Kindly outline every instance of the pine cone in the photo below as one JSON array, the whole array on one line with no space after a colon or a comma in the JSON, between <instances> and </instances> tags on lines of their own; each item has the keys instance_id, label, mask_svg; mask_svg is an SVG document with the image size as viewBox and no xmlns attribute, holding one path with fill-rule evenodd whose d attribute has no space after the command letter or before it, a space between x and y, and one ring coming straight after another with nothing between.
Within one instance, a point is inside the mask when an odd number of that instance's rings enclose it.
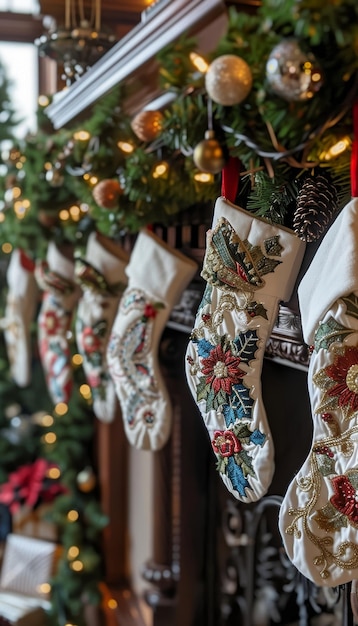
<instances>
[{"instance_id":1,"label":"pine cone","mask_svg":"<svg viewBox=\"0 0 358 626\"><path fill-rule=\"evenodd\" d=\"M307 242L318 240L325 230L334 214L338 208L337 192L333 184L322 173L315 176L307 176L298 194L297 199L296 208L293 221L293 228L297 235L303 240Z\"/></svg>"}]
</instances>

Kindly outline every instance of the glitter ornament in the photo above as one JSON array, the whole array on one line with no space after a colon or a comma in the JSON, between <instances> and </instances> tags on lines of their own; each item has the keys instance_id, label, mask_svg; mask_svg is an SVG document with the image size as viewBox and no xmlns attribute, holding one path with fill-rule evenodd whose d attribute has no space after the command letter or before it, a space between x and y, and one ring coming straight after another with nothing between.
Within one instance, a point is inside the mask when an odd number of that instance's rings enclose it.
<instances>
[{"instance_id":1,"label":"glitter ornament","mask_svg":"<svg viewBox=\"0 0 358 626\"><path fill-rule=\"evenodd\" d=\"M118 205L119 196L124 192L122 188L117 180L109 179L104 179L97 184L93 189L92 194L95 201L100 207L107 209L112 209L117 207Z\"/></svg>"},{"instance_id":2,"label":"glitter ornament","mask_svg":"<svg viewBox=\"0 0 358 626\"><path fill-rule=\"evenodd\" d=\"M160 111L146 110L137 114L131 121L131 127L136 136L143 142L148 142L152 141L160 134L164 117Z\"/></svg>"},{"instance_id":3,"label":"glitter ornament","mask_svg":"<svg viewBox=\"0 0 358 626\"><path fill-rule=\"evenodd\" d=\"M317 61L312 53L307 53L302 50L296 39L287 39L279 43L272 51L268 59L266 66L266 75L267 81L272 91L277 95L288 101L305 101L313 97L315 93L319 91L323 83L323 79L322 72Z\"/></svg>"},{"instance_id":4,"label":"glitter ornament","mask_svg":"<svg viewBox=\"0 0 358 626\"><path fill-rule=\"evenodd\" d=\"M198 169L204 172L215 174L220 172L223 168L225 164L225 160L223 150L219 142L215 138L214 130L207 130L205 134L205 139L200 142L195 148L193 154L193 160Z\"/></svg>"},{"instance_id":5,"label":"glitter ornament","mask_svg":"<svg viewBox=\"0 0 358 626\"><path fill-rule=\"evenodd\" d=\"M243 59L235 55L228 54L216 58L210 65L205 76L205 85L207 93L212 100L217 103L226 106L230 106L238 104L244 100L250 92L252 87L252 74L249 66Z\"/></svg>"}]
</instances>

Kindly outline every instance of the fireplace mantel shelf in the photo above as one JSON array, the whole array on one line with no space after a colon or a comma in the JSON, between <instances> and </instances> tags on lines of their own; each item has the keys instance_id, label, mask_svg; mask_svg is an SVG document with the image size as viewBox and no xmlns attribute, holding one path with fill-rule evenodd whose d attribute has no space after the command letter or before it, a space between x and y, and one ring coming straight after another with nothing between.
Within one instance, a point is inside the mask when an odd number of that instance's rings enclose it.
<instances>
[{"instance_id":1,"label":"fireplace mantel shelf","mask_svg":"<svg viewBox=\"0 0 358 626\"><path fill-rule=\"evenodd\" d=\"M84 113L99 99L117 85L136 80L139 86L136 98L128 105L130 110L141 109L145 106L149 108L158 108L165 103L166 95L159 91L158 81L150 80L153 72L148 69L155 61L155 56L165 47L186 33L196 38L199 50L204 53L211 50L225 30L227 23L227 11L225 3L221 0L172 0L150 18L140 23L118 42L94 65L79 79L68 88L56 94L50 106L45 111L56 129L64 126Z\"/></svg>"}]
</instances>

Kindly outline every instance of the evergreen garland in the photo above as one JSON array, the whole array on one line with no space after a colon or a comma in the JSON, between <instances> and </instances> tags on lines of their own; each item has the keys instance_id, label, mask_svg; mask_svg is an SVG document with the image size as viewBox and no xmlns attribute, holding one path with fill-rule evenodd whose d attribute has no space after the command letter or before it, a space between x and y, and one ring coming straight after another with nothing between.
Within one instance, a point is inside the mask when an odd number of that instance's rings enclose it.
<instances>
[{"instance_id":1,"label":"evergreen garland","mask_svg":"<svg viewBox=\"0 0 358 626\"><path fill-rule=\"evenodd\" d=\"M244 207L270 219L291 224L294 210L295 182L304 172L325 168L336 186L339 200L343 203L349 196L349 150L329 160L323 156L328 147L345 135L352 139L351 107L357 91L357 29L358 7L354 1L328 3L321 0L306 2L265 0L254 15L244 14L233 7L228 8L228 29L210 55L209 62L224 54L236 54L248 62L253 78L253 87L247 98L239 105L228 107L212 102L210 121L204 75L195 69L190 55L195 49L195 39L184 36L157 55L159 70L158 83L161 88L173 92L173 101L163 111L163 127L158 137L150 143L139 141L131 127L131 118L125 113L124 102L133 86L120 85L96 103L87 119L79 126L53 131L44 111L39 111L40 130L34 135L26 137L19 149L23 159L23 166L18 160L9 165L7 177L13 176L4 213L5 219L0 230L0 241L9 241L13 246L22 245L38 256L43 255L48 239L66 239L80 246L89 231L95 228L116 239L127 231L136 233L143 226L156 222L166 225L177 221L193 207L203 205L203 218L208 202L220 193L220 175L213 176L210 183L198 183L194 178L193 149L203 138L207 127L212 124L225 152L240 159L243 170L256 171L250 194L245 184L238 199ZM289 103L271 91L266 75L266 62L274 47L284 39L295 37L302 50L312 53L323 70L323 86L310 100ZM115 208L105 209L97 205L92 196L94 181L115 178L121 182L123 192ZM21 199L30 203L20 221L14 210L15 199L11 200L11 185L21 188ZM166 160L171 167L166 179L152 178L153 168L158 160ZM80 217L60 219L60 212L75 204L81 207ZM135 150L129 155L119 150L118 141L130 142ZM76 139L78 129L89 133L86 140Z\"/></svg>"}]
</instances>

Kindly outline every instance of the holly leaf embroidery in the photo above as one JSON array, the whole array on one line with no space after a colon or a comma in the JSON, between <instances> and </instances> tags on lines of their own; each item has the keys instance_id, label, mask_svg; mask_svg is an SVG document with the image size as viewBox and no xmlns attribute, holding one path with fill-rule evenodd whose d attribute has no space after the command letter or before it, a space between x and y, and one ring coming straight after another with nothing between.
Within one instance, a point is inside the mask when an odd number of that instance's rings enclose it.
<instances>
[{"instance_id":1,"label":"holly leaf embroidery","mask_svg":"<svg viewBox=\"0 0 358 626\"><path fill-rule=\"evenodd\" d=\"M241 442L241 443L245 443L248 444L253 433L252 432L247 424L238 424L240 425L236 425L233 431L236 436Z\"/></svg>"},{"instance_id":2,"label":"holly leaf embroidery","mask_svg":"<svg viewBox=\"0 0 358 626\"><path fill-rule=\"evenodd\" d=\"M313 518L321 529L327 532L337 532L342 528L348 526L347 517L339 512L329 501L325 506L318 510L314 513Z\"/></svg>"},{"instance_id":3,"label":"holly leaf embroidery","mask_svg":"<svg viewBox=\"0 0 358 626\"><path fill-rule=\"evenodd\" d=\"M252 433L250 437L250 441L256 445L264 446L263 445L266 440L266 435L259 430L260 429L255 429Z\"/></svg>"},{"instance_id":4,"label":"holly leaf embroidery","mask_svg":"<svg viewBox=\"0 0 358 626\"><path fill-rule=\"evenodd\" d=\"M221 389L217 392L213 389L210 383L206 383L205 377L200 377L196 388L197 394L197 403L205 399L206 405L206 412L213 410L218 410L219 407L226 406L227 400L227 395L225 391Z\"/></svg>"},{"instance_id":5,"label":"holly leaf embroidery","mask_svg":"<svg viewBox=\"0 0 358 626\"><path fill-rule=\"evenodd\" d=\"M354 332L353 330L346 327L340 324L331 316L325 323L320 324L316 332L315 337L315 341L314 346L316 353L320 349L328 349L335 342L343 342L344 338Z\"/></svg>"},{"instance_id":6,"label":"holly leaf embroidery","mask_svg":"<svg viewBox=\"0 0 358 626\"><path fill-rule=\"evenodd\" d=\"M346 307L346 310L347 314L357 319L358 319L358 297L353 293L352 293L345 297L342 297L341 300L345 303Z\"/></svg>"},{"instance_id":7,"label":"holly leaf embroidery","mask_svg":"<svg viewBox=\"0 0 358 626\"><path fill-rule=\"evenodd\" d=\"M246 494L245 489L250 487L249 483L245 477L242 469L235 461L233 457L229 457L228 462L226 466L226 473L232 484L234 490L237 491L240 496L244 497Z\"/></svg>"},{"instance_id":8,"label":"holly leaf embroidery","mask_svg":"<svg viewBox=\"0 0 358 626\"><path fill-rule=\"evenodd\" d=\"M257 343L258 339L257 334L255 330L251 330L240 334L233 342L237 350L238 355L243 363L247 364L254 359L254 356L257 349Z\"/></svg>"},{"instance_id":9,"label":"holly leaf embroidery","mask_svg":"<svg viewBox=\"0 0 358 626\"><path fill-rule=\"evenodd\" d=\"M244 477L251 476L255 477L257 475L256 474L253 468L251 456L245 451L243 450L239 453L234 455L234 458L237 464L241 467L242 471Z\"/></svg>"},{"instance_id":10,"label":"holly leaf embroidery","mask_svg":"<svg viewBox=\"0 0 358 626\"><path fill-rule=\"evenodd\" d=\"M202 340L197 341L197 348L198 356L202 358L208 358L210 354L214 347L209 341L205 339L200 339ZM194 342L195 344L195 339Z\"/></svg>"},{"instance_id":11,"label":"holly leaf embroidery","mask_svg":"<svg viewBox=\"0 0 358 626\"><path fill-rule=\"evenodd\" d=\"M264 318L264 319L268 319L267 312L266 308L264 307L262 303L258 303L254 301L249 304L247 310L250 316L254 317L256 316L260 316Z\"/></svg>"},{"instance_id":12,"label":"holly leaf embroidery","mask_svg":"<svg viewBox=\"0 0 358 626\"><path fill-rule=\"evenodd\" d=\"M223 407L223 412L227 428L231 424L235 424L236 420L247 419L251 419L252 413L253 400L248 392L250 391L244 384L237 384L232 386L232 393L230 397L226 397L224 406Z\"/></svg>"},{"instance_id":13,"label":"holly leaf embroidery","mask_svg":"<svg viewBox=\"0 0 358 626\"><path fill-rule=\"evenodd\" d=\"M198 307L198 314L203 309L205 305L209 305L211 304L212 296L212 286L208 283L207 283L200 303Z\"/></svg>"},{"instance_id":14,"label":"holly leaf embroidery","mask_svg":"<svg viewBox=\"0 0 358 626\"><path fill-rule=\"evenodd\" d=\"M207 384L206 381L205 377L200 377L198 383L196 387L197 395L197 401L206 400L207 397L210 389L210 384Z\"/></svg>"}]
</instances>

